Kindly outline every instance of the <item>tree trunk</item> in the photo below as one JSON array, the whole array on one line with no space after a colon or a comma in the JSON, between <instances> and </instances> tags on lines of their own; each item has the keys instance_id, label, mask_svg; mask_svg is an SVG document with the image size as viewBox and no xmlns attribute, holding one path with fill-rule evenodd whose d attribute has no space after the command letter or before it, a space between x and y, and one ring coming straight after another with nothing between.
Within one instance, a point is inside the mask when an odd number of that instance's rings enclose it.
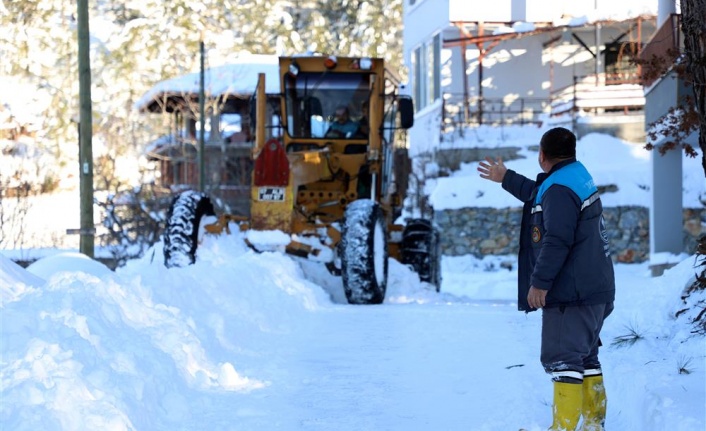
<instances>
[{"instance_id":1,"label":"tree trunk","mask_svg":"<svg viewBox=\"0 0 706 431\"><path fill-rule=\"evenodd\" d=\"M693 79L692 86L694 94L694 104L699 117L699 144L702 154L702 167L706 177L706 0L682 0L681 4L682 20L682 30L684 34L685 54L687 62L687 71Z\"/></svg>"}]
</instances>

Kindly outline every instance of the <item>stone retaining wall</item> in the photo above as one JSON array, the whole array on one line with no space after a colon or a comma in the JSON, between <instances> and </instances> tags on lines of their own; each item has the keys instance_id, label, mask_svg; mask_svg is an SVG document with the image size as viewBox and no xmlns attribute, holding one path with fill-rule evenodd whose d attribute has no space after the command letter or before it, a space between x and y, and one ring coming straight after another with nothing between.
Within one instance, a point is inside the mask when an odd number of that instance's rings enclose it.
<instances>
[{"instance_id":1,"label":"stone retaining wall","mask_svg":"<svg viewBox=\"0 0 706 431\"><path fill-rule=\"evenodd\" d=\"M479 257L489 254L502 255L517 254L522 208L466 208L455 210L436 211L434 218L440 230L442 254L454 256L470 254ZM621 262L643 262L649 258L649 209L644 207L625 206L619 207L604 208L604 215L614 260ZM684 209L684 253L694 254L698 237L706 233L706 209Z\"/></svg>"}]
</instances>

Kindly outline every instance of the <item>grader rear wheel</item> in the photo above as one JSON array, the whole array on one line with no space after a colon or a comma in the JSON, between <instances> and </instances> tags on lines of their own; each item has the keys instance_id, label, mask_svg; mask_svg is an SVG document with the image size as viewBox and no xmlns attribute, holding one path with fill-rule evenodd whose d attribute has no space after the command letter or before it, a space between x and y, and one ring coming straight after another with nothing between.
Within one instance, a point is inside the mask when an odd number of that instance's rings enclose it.
<instances>
[{"instance_id":1,"label":"grader rear wheel","mask_svg":"<svg viewBox=\"0 0 706 431\"><path fill-rule=\"evenodd\" d=\"M423 219L413 219L408 222L403 230L401 254L402 256L402 263L411 267L419 276L421 281L432 284L437 292L440 292L441 282L441 272L439 234L430 221Z\"/></svg>"}]
</instances>

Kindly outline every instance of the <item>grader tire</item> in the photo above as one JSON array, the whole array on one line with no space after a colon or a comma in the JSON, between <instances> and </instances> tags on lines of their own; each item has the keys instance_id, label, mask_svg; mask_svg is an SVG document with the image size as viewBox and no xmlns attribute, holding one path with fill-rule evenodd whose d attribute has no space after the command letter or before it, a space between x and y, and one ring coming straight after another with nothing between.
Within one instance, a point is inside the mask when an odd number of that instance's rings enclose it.
<instances>
[{"instance_id":1,"label":"grader tire","mask_svg":"<svg viewBox=\"0 0 706 431\"><path fill-rule=\"evenodd\" d=\"M371 200L363 199L353 202L347 207L342 231L341 258L341 270L344 290L349 304L379 304L384 301L386 289L388 272L388 246L386 224L381 207Z\"/></svg>"},{"instance_id":2,"label":"grader tire","mask_svg":"<svg viewBox=\"0 0 706 431\"><path fill-rule=\"evenodd\" d=\"M209 197L202 193L193 191L186 191L175 197L168 211L166 226L163 236L164 249L164 262L166 267L183 267L193 264L195 261L198 242L199 227L201 220L204 216L215 215L214 208Z\"/></svg>"},{"instance_id":3,"label":"grader tire","mask_svg":"<svg viewBox=\"0 0 706 431\"><path fill-rule=\"evenodd\" d=\"M412 268L419 276L421 281L432 284L439 293L441 286L441 256L438 230L434 227L430 221L423 219L414 219L408 221L403 231L401 252L402 263Z\"/></svg>"}]
</instances>

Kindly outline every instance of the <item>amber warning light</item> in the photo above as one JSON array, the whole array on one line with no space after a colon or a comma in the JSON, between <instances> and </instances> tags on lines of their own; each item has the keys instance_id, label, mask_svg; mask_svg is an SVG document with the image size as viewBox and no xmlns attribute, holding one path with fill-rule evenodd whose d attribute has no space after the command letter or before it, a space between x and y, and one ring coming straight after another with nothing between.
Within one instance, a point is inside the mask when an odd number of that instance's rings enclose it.
<instances>
[{"instance_id":1,"label":"amber warning light","mask_svg":"<svg viewBox=\"0 0 706 431\"><path fill-rule=\"evenodd\" d=\"M329 69L332 69L336 67L337 63L337 58L334 56L330 56L324 60L324 66Z\"/></svg>"}]
</instances>

